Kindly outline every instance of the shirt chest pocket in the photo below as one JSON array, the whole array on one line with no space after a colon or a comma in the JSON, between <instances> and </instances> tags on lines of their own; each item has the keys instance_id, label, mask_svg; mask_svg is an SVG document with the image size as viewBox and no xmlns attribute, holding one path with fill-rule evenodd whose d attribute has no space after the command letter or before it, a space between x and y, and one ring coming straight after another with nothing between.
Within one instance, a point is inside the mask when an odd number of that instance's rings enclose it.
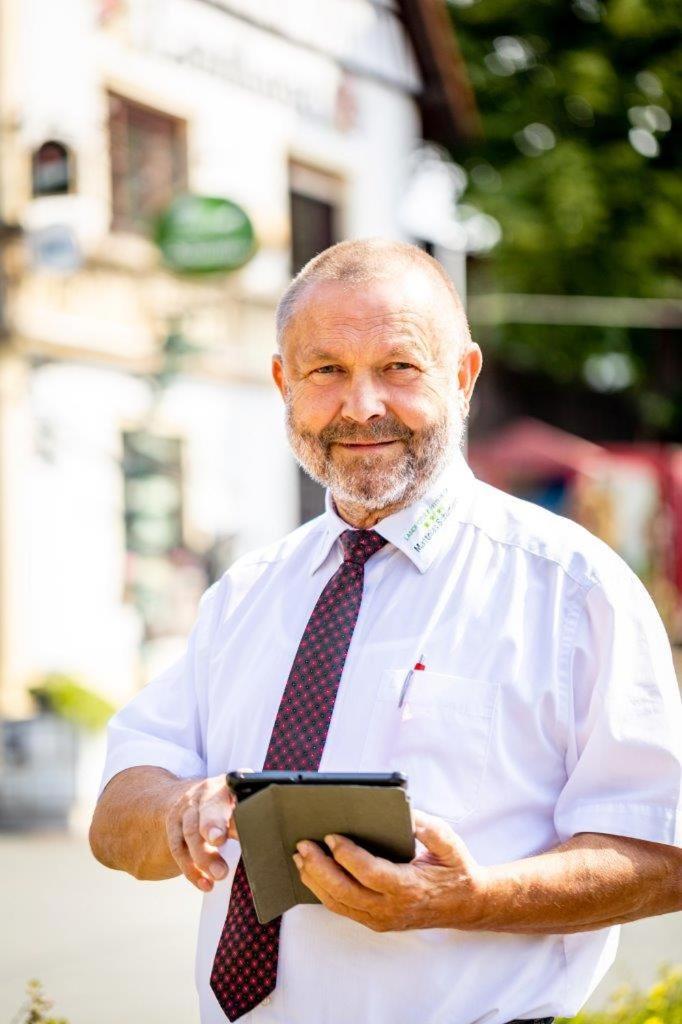
<instances>
[{"instance_id":1,"label":"shirt chest pocket","mask_svg":"<svg viewBox=\"0 0 682 1024\"><path fill-rule=\"evenodd\" d=\"M402 687L408 672L404 670L384 670L381 676L377 696L371 711L360 766L365 771L399 770L408 777L408 790L413 807L458 822L473 812L479 804L487 759L498 687L498 682L428 671L415 671L402 709L398 707Z\"/></svg>"}]
</instances>

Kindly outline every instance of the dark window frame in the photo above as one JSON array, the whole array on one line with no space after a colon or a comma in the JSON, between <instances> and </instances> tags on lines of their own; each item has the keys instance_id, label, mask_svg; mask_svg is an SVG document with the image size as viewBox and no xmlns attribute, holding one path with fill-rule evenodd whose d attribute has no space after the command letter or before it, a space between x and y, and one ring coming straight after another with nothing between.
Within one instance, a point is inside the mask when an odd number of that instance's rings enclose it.
<instances>
[{"instance_id":1,"label":"dark window frame","mask_svg":"<svg viewBox=\"0 0 682 1024\"><path fill-rule=\"evenodd\" d=\"M113 90L107 90L111 199L110 228L115 232L149 233L154 218L176 195L188 191L188 124L183 118L152 107ZM149 199L138 193L144 186L139 172L145 155L135 151L135 145L143 149L145 131L148 145L155 135L153 162L154 170L158 174L159 159L165 160L168 166L164 181L160 174L156 196ZM165 152L159 149L159 141L165 134L167 145ZM140 166L135 166L136 158Z\"/></svg>"}]
</instances>

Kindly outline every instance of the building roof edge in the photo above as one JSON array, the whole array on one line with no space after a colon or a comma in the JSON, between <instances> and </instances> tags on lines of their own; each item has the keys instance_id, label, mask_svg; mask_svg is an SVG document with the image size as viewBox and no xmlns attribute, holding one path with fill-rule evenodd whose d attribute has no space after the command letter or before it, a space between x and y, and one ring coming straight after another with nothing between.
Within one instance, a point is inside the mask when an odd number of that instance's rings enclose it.
<instances>
[{"instance_id":1,"label":"building roof edge","mask_svg":"<svg viewBox=\"0 0 682 1024\"><path fill-rule=\"evenodd\" d=\"M423 80L423 90L418 100L422 117L424 138L450 147L481 136L482 131L480 118L473 91L457 41L455 31L444 0L397 0L398 13L413 46Z\"/></svg>"}]
</instances>

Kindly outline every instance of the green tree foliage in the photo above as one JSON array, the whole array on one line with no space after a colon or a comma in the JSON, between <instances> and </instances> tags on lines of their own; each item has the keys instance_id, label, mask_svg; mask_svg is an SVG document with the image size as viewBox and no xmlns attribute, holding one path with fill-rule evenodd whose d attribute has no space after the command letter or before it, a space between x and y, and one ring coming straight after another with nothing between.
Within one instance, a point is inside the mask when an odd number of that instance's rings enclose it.
<instances>
[{"instance_id":1,"label":"green tree foliage","mask_svg":"<svg viewBox=\"0 0 682 1024\"><path fill-rule=\"evenodd\" d=\"M682 4L677 0L531 0L521 5L512 0L450 0L450 10L482 118L483 137L453 153L470 175L465 200L498 219L504 235L498 246L472 266L471 291L664 298L679 298L682 251L682 183L679 173L680 142L673 132L682 101L681 57L678 43ZM655 331L567 325L552 331L551 352L542 326L501 324L494 338L502 355L564 381L580 376L591 353L622 352L632 360L632 383L645 390Z\"/></svg>"}]
</instances>

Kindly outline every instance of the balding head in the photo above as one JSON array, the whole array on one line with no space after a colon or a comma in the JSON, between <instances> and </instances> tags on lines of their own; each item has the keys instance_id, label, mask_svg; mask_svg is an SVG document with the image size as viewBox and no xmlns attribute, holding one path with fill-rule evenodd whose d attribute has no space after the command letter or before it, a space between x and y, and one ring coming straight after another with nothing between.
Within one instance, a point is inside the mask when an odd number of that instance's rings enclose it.
<instances>
[{"instance_id":1,"label":"balding head","mask_svg":"<svg viewBox=\"0 0 682 1024\"><path fill-rule=\"evenodd\" d=\"M277 344L281 352L287 328L298 306L312 291L315 285L325 282L338 282L353 287L376 281L391 279L407 273L423 277L431 287L433 317L448 326L452 337L453 351L456 355L471 338L465 311L460 297L449 276L441 264L416 245L377 238L369 238L341 242L326 249L310 260L292 280L279 302L276 315Z\"/></svg>"}]
</instances>

